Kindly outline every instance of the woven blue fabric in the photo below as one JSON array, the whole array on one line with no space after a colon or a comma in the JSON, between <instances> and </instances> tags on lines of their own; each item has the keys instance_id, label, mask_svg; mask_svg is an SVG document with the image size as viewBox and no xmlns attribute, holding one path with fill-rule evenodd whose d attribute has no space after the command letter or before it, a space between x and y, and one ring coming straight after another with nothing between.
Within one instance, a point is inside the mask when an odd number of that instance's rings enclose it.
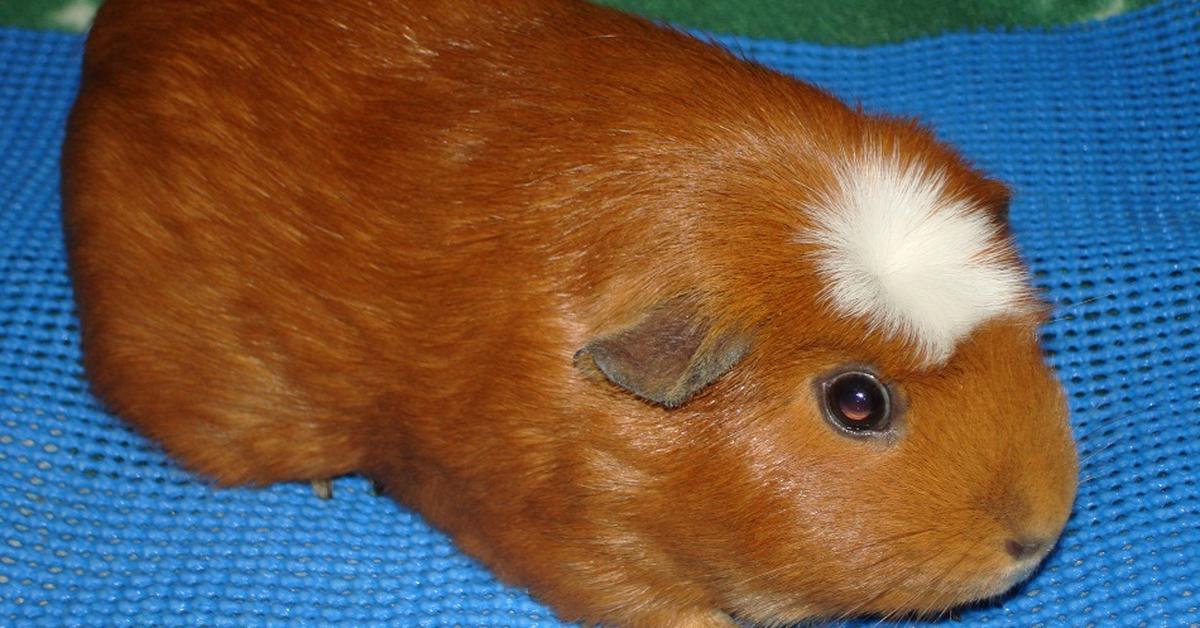
<instances>
[{"instance_id":1,"label":"woven blue fabric","mask_svg":"<svg viewBox=\"0 0 1200 628\"><path fill-rule=\"evenodd\" d=\"M973 159L1017 188L1011 218L1023 252L1060 315L1045 330L1046 350L1068 388L1083 462L1079 501L1059 547L1039 575L1002 604L965 612L963 621L990 625L1183 625L1200 621L1200 496L1200 354L1196 335L1200 301L1200 2L1176 0L1108 21L1051 31L955 34L905 44L859 50L733 39L720 40L768 64L825 85L871 109L920 115ZM345 624L558 626L551 613L523 593L500 585L417 516L371 494L361 478L339 479L331 502L315 500L306 486L282 485L263 490L211 490L99 407L81 381L80 357L60 234L57 162L63 122L77 84L81 39L75 36L0 30L0 625L174 625Z\"/></svg>"}]
</instances>

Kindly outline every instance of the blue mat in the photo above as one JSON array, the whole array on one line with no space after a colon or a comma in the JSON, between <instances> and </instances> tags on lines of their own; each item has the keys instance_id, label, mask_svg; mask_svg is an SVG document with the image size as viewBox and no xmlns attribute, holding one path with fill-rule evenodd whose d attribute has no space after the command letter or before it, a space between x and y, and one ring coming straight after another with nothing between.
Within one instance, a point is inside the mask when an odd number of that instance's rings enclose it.
<instances>
[{"instance_id":1,"label":"blue mat","mask_svg":"<svg viewBox=\"0 0 1200 628\"><path fill-rule=\"evenodd\" d=\"M1187 625L1200 619L1200 347L1200 2L1175 0L1108 21L1053 31L955 34L894 46L857 50L732 39L720 40L770 65L816 81L873 109L921 115L980 164L1016 186L1011 220L1024 253L1060 315L1045 330L1046 349L1069 390L1083 476L1076 509L1058 549L1035 578L1001 605L966 611L963 622L993 625ZM63 120L77 85L81 38L0 28L0 625L179 625L344 624L558 626L551 613L521 592L504 587L413 514L371 494L362 478L338 480L335 501L320 502L302 485L283 485L264 490L210 490L97 406L82 382L77 337L60 235L57 160Z\"/></svg>"}]
</instances>

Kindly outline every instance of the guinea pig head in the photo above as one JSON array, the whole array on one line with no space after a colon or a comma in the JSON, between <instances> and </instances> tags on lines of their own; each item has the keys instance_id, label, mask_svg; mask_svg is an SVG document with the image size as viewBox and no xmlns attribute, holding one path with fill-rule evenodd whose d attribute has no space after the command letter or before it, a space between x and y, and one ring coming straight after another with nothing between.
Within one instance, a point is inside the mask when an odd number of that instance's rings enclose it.
<instances>
[{"instance_id":1,"label":"guinea pig head","mask_svg":"<svg viewBox=\"0 0 1200 628\"><path fill-rule=\"evenodd\" d=\"M1045 316L1007 229L1008 189L975 170L925 131L909 123L846 114L835 138L792 142L806 148L730 168L699 203L707 214L692 238L700 271L675 273L693 282L634 321L589 341L576 356L577 366L594 371L593 385L607 387L623 423L643 421L638 433L658 430L660 437L630 464L645 469L655 495L671 495L671 505L646 515L643 529L687 575L705 583L715 605L745 619L773 622L854 614L932 613L1001 594L1030 575L1055 544L1072 508L1078 464L1061 386L1044 362L1036 331Z\"/></svg>"}]
</instances>

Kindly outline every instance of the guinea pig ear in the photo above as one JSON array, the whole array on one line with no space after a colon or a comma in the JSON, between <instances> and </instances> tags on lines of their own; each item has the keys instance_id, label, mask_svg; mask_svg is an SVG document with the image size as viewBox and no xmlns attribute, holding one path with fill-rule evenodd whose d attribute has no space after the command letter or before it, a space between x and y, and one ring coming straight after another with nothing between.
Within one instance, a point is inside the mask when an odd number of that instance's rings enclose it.
<instances>
[{"instance_id":1,"label":"guinea pig ear","mask_svg":"<svg viewBox=\"0 0 1200 628\"><path fill-rule=\"evenodd\" d=\"M711 326L696 313L696 309L685 299L677 299L652 309L633 326L591 341L574 355L574 365L583 370L593 365L611 382L640 398L670 408L680 406L706 386L717 380L740 360L749 348L749 338L744 334L736 332L714 333Z\"/></svg>"}]
</instances>

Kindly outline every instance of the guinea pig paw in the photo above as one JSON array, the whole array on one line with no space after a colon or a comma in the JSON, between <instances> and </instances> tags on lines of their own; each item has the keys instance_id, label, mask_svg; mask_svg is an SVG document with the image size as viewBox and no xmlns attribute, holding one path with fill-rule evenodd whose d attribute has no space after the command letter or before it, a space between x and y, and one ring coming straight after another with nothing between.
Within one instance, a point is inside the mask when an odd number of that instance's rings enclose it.
<instances>
[{"instance_id":1,"label":"guinea pig paw","mask_svg":"<svg viewBox=\"0 0 1200 628\"><path fill-rule=\"evenodd\" d=\"M319 499L326 500L332 499L333 495L333 487L331 479L325 478L327 479L312 480L311 485L313 492Z\"/></svg>"}]
</instances>

